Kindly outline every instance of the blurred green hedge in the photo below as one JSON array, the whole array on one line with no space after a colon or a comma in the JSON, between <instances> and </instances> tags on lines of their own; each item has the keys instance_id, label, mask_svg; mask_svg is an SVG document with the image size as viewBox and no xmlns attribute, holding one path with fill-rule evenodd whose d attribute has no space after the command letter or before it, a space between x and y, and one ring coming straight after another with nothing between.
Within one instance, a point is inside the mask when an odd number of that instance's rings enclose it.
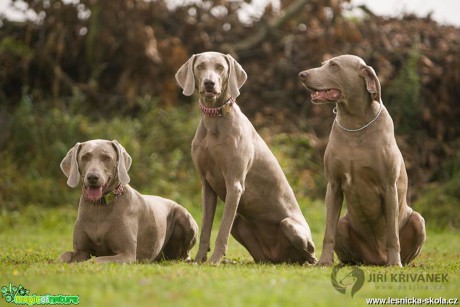
<instances>
[{"instance_id":1,"label":"blurred green hedge","mask_svg":"<svg viewBox=\"0 0 460 307\"><path fill-rule=\"evenodd\" d=\"M100 113L94 114L89 111L81 113L77 111L79 103L78 97L67 103L67 109L45 108L43 104L35 104L29 96L24 96L19 105L3 124L6 132L1 138L0 191L0 214L4 216L13 212L22 211L29 206L54 208L69 205L77 205L80 193L80 188L72 189L66 185L66 178L60 169L59 164L67 152L75 143L98 138L111 140L116 139L125 147L133 159L133 163L130 172L132 186L142 193L159 195L173 199L195 212L200 212L201 204L201 189L199 177L194 168L190 153L190 145L200 118L199 112L195 105L184 105L177 107L162 107L155 98L147 97L137 101L141 108L137 116L114 116L105 118ZM326 181L323 174L322 157L314 147L310 135L301 131L273 133L272 129L266 128L257 129L279 161L300 203L324 199ZM437 174L436 180L422 191L418 191L419 198L410 204L425 217L427 224L437 228L460 227L460 212L458 208L460 201L460 155L454 159L446 162Z\"/></svg>"},{"instance_id":2,"label":"blurred green hedge","mask_svg":"<svg viewBox=\"0 0 460 307\"><path fill-rule=\"evenodd\" d=\"M72 189L66 185L66 176L61 172L59 164L67 152L75 143L93 139L115 139L122 143L134 160L130 171L133 187L144 193L165 195L178 201L199 202L195 196L199 190L199 180L195 174L190 155L190 146L200 115L189 106L178 108L159 107L153 98L143 99L140 117L119 117L103 118L89 114L80 114L73 110L79 101L71 101L69 110L65 111L54 108L41 108L42 104L34 104L30 98L24 97L18 107L7 121L7 134L2 143L2 161L0 168L0 205L2 209L15 210L31 204L38 204L49 207L78 202L79 189Z\"/></svg>"},{"instance_id":3,"label":"blurred green hedge","mask_svg":"<svg viewBox=\"0 0 460 307\"><path fill-rule=\"evenodd\" d=\"M142 193L162 195L192 207L201 208L201 184L191 159L190 148L200 117L198 109L193 105L185 105L178 107L163 107L153 98L144 98L137 102L142 108L136 117L128 116L117 116L108 118L88 112L80 113L76 110L79 103L78 98L68 103L68 110L61 110L57 108L43 108L44 104L35 104L30 97L25 96L7 122L7 134L2 145L2 157L0 185L0 205L2 209L13 210L36 204L49 207L78 202L79 189L72 189L66 185L66 177L61 171L59 165L67 152L75 143L93 139L116 139L125 147L134 161L130 171L131 185ZM305 133L285 133L271 134L269 128L260 132L277 157L298 197L321 198L324 190L324 182L322 171L321 158L310 144L309 136Z\"/></svg>"}]
</instances>

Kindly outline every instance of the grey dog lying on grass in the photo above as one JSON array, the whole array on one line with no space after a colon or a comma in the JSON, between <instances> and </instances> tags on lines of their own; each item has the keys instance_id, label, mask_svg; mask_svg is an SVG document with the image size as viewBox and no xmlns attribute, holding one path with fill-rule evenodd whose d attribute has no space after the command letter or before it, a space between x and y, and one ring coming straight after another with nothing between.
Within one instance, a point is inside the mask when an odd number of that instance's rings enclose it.
<instances>
[{"instance_id":1,"label":"grey dog lying on grass","mask_svg":"<svg viewBox=\"0 0 460 307\"><path fill-rule=\"evenodd\" d=\"M74 251L62 253L60 260L64 262L72 262L89 260L91 256L96 256L95 262L119 262L150 261L162 259L189 259L189 251L195 244L198 227L196 222L186 209L172 201L158 196L142 195L128 185L130 178L127 173L131 165L131 158L122 145L116 141L100 140L93 140L82 143L77 143L67 154L61 163L61 169L68 178L67 184L73 188L77 187L81 179L83 183L82 195L80 199L78 214L74 229L73 242Z\"/></svg>"},{"instance_id":2,"label":"grey dog lying on grass","mask_svg":"<svg viewBox=\"0 0 460 307\"><path fill-rule=\"evenodd\" d=\"M327 210L326 227L323 244L323 251L318 265L333 265L333 249L342 262L355 264L390 265L400 266L411 262L419 253L425 241L425 225L423 217L407 205L406 199L408 180L404 160L395 140L393 121L381 100L381 87L375 71L359 57L350 55L344 55L327 60L321 67L300 72L299 77L306 88L312 91L311 98L314 104L336 103L337 116L334 122L324 157L325 173L328 182L325 202ZM347 203L347 213L343 218L339 218L344 197Z\"/></svg>"}]
</instances>

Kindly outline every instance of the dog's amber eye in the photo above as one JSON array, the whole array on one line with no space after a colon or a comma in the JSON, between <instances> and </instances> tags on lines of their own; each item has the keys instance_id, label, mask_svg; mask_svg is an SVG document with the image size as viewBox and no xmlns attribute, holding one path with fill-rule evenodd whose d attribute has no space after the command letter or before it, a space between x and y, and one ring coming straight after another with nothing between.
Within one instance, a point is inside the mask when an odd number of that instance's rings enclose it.
<instances>
[{"instance_id":1,"label":"dog's amber eye","mask_svg":"<svg viewBox=\"0 0 460 307\"><path fill-rule=\"evenodd\" d=\"M204 69L204 65L203 64L199 64L197 67L198 70L203 70Z\"/></svg>"},{"instance_id":2,"label":"dog's amber eye","mask_svg":"<svg viewBox=\"0 0 460 307\"><path fill-rule=\"evenodd\" d=\"M89 156L88 155L84 155L81 157L81 161L88 161L89 160Z\"/></svg>"},{"instance_id":3,"label":"dog's amber eye","mask_svg":"<svg viewBox=\"0 0 460 307\"><path fill-rule=\"evenodd\" d=\"M224 70L224 66L220 64L218 64L216 68L216 69L220 71Z\"/></svg>"},{"instance_id":4,"label":"dog's amber eye","mask_svg":"<svg viewBox=\"0 0 460 307\"><path fill-rule=\"evenodd\" d=\"M330 67L334 68L338 68L339 67L337 63L333 61L330 61L329 64Z\"/></svg>"},{"instance_id":5,"label":"dog's amber eye","mask_svg":"<svg viewBox=\"0 0 460 307\"><path fill-rule=\"evenodd\" d=\"M107 155L102 155L101 158L101 160L107 162L111 160L111 157Z\"/></svg>"}]
</instances>

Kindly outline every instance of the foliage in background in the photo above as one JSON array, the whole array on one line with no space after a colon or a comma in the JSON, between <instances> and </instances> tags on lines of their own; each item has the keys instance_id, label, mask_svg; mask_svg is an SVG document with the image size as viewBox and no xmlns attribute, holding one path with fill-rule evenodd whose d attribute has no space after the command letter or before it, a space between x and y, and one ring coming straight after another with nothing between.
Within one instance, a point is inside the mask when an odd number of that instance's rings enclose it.
<instances>
[{"instance_id":1,"label":"foliage in background","mask_svg":"<svg viewBox=\"0 0 460 307\"><path fill-rule=\"evenodd\" d=\"M456 159L446 162L436 176L435 181L426 187L421 198L416 202L416 208L425 218L428 225L441 229L448 228L460 228L460 152L457 152Z\"/></svg>"},{"instance_id":2,"label":"foliage in background","mask_svg":"<svg viewBox=\"0 0 460 307\"><path fill-rule=\"evenodd\" d=\"M66 185L66 178L60 169L59 164L67 152L75 143L93 139L117 139L127 150L133 160L130 172L132 186L143 193L161 195L175 200L189 207L201 208L201 185L191 160L190 147L200 117L198 107L190 105L175 107L160 106L155 98L145 98L138 102L142 107L138 117L123 116L93 119L91 114L82 114L75 111L79 101L71 101L68 112L63 112L56 108L45 109L34 103L30 97L25 96L10 118L7 139L2 150L4 163L0 164L0 173L6 174L0 178L0 207L10 210L21 209L28 205L39 205L52 207L72 203L76 204L80 193L80 189L72 189ZM325 188L321 164L317 162L317 152L311 145L307 134L282 134L269 135L261 132L278 158L297 196L310 198L323 197L319 191Z\"/></svg>"},{"instance_id":3,"label":"foliage in background","mask_svg":"<svg viewBox=\"0 0 460 307\"><path fill-rule=\"evenodd\" d=\"M176 106L190 103L190 98L181 96L174 78L174 72L193 54L208 50L214 50L233 54L247 71L249 78L239 99L243 110L250 118L263 117L274 110L278 113L287 114L284 121L272 124L284 127L291 125L301 127L307 117L309 137L320 139L316 146L320 153L324 150L332 118L326 109L305 114L308 93L299 84L297 73L305 68L317 66L325 59L338 54L350 53L360 56L375 69L381 81L383 96L393 116L397 132L408 137L399 139L404 155L412 159L408 165L414 191L419 191L440 167L444 160L453 158L453 152L459 149L454 141L460 136L458 101L460 76L460 30L453 27L441 26L428 18L416 18L407 15L400 19L390 19L376 16L363 6L364 18L346 18L347 1L326 1L298 0L281 2L279 11L268 4L262 12L242 21L239 17L247 3L243 1L197 1L175 6L164 0L152 1L130 0L97 1L85 0L73 1L13 0L12 5L37 18L23 22L12 22L3 18L0 22L0 100L2 104L0 119L13 112L24 95L30 96L36 104L44 108L56 107L64 113L70 101L79 100L78 112L92 112L92 119L124 116L137 117L142 110L142 97L156 97L160 106ZM0 144L7 140L0 135ZM284 132L292 132L291 128L285 128ZM419 144L428 144L427 150ZM0 129L5 128L1 120Z\"/></svg>"},{"instance_id":4,"label":"foliage in background","mask_svg":"<svg viewBox=\"0 0 460 307\"><path fill-rule=\"evenodd\" d=\"M420 120L422 111L421 108L420 94L421 88L421 80L419 70L420 52L417 45L414 45L407 56L407 58L402 60L402 67L395 78L391 82L388 88L384 93L384 103L388 103L390 106L390 113L393 114L393 120L398 124L395 128L396 132L399 133L406 134L421 127L421 122Z\"/></svg>"},{"instance_id":5,"label":"foliage in background","mask_svg":"<svg viewBox=\"0 0 460 307\"><path fill-rule=\"evenodd\" d=\"M323 198L325 194L326 181L323 175L323 166L317 151L312 144L310 135L306 133L282 133L271 135L264 135L262 132L262 137L268 142L269 146L280 163L295 194L299 198Z\"/></svg>"},{"instance_id":6,"label":"foliage in background","mask_svg":"<svg viewBox=\"0 0 460 307\"><path fill-rule=\"evenodd\" d=\"M96 138L107 139L116 139L123 145L134 160L130 171L131 185L142 193L160 195L176 200L194 212L199 212L201 204L201 191L199 177L196 173L190 156L190 146L199 118L199 112L196 106L187 105L179 107L162 107L154 98L146 98L138 103L143 107L138 117L117 117L93 120L90 114L78 114L73 111L63 112L56 108L42 109L25 95L16 111L10 117L7 140L2 148L2 162L0 166L0 211L6 225L12 224L7 212L22 212L28 206L54 207L70 205L76 206L81 192L79 188L72 189L65 184L67 179L60 169L59 164L67 152L76 143ZM321 157L313 145L315 143L307 133L282 133L270 134L270 129L262 128L260 133L278 159L300 203L314 199L324 200L325 182ZM460 176L459 155L456 159L445 164L433 184L420 194L419 199L412 205L425 216L430 227L440 228L451 227L460 228L460 217L458 213ZM308 207L301 206L307 220L310 214ZM79 104L78 100L70 104Z\"/></svg>"},{"instance_id":7,"label":"foliage in background","mask_svg":"<svg viewBox=\"0 0 460 307\"><path fill-rule=\"evenodd\" d=\"M367 13L362 19L347 18L343 1L283 0L279 12L268 5L260 16L253 16L245 23L237 17L246 1L196 1L172 8L169 1L118 0L106 1L81 0L77 1L12 0L12 4L28 8L37 18L23 22L12 22L0 16L0 147L0 206L4 212L23 208L30 204L54 207L62 204L75 203L80 191L66 186L59 164L68 149L78 141L96 138L118 139L133 156L132 185L142 192L163 195L194 207L199 207L200 183L190 159L190 144L198 119L198 112L190 103L192 99L182 96L173 75L192 53L214 50L233 54L249 75L238 102L275 153L298 197L323 199L324 193L324 177L322 171L322 157L333 118L330 108L311 107L305 89L299 85L297 73L306 68L317 66L325 59L338 54L349 53L363 57L368 64L374 67L381 81L384 100L394 118L398 141L408 168L414 207L420 206L439 223L455 226L459 223L441 219L450 212L457 212L457 167L448 177L438 176L449 165L458 164L460 130L458 100L460 93L460 29L439 25L428 18L404 17L400 19L387 19ZM430 207L428 203L435 203L440 207Z\"/></svg>"},{"instance_id":8,"label":"foliage in background","mask_svg":"<svg viewBox=\"0 0 460 307\"><path fill-rule=\"evenodd\" d=\"M65 175L60 170L59 164L67 152L75 143L97 138L104 139L116 139L123 144L133 159L131 182L134 187L142 192L168 196L179 201L190 203L198 201L195 196L199 186L190 158L190 145L194 130L197 124L199 114L188 105L181 108L161 107L152 99L145 99L141 102L143 107L140 117L119 117L92 119L91 115L79 114L72 111L63 112L56 108L47 109L41 108L28 97L25 97L10 118L7 139L2 148L2 160L0 172L5 175L0 177L0 207L10 209L19 209L31 204L39 204L45 206L55 206L78 202L80 190L67 187ZM71 103L78 105L78 100Z\"/></svg>"}]
</instances>

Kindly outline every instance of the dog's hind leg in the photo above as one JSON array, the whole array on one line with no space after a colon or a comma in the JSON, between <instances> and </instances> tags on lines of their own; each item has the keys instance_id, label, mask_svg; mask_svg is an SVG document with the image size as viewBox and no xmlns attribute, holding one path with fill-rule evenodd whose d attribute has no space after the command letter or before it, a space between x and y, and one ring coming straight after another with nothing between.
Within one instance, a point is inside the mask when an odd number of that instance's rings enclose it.
<instances>
[{"instance_id":1,"label":"dog's hind leg","mask_svg":"<svg viewBox=\"0 0 460 307\"><path fill-rule=\"evenodd\" d=\"M405 226L400 230L400 234L401 258L402 264L407 264L411 262L414 258L418 256L424 243L426 239L425 222L422 216L417 212L413 211L409 218L409 219Z\"/></svg>"},{"instance_id":2,"label":"dog's hind leg","mask_svg":"<svg viewBox=\"0 0 460 307\"><path fill-rule=\"evenodd\" d=\"M257 236L254 232L254 229L251 224L248 223L244 218L237 214L234 221L231 232L232 236L241 244L246 248L253 258L255 262L265 262L269 260L265 255L262 247L259 240L258 241Z\"/></svg>"},{"instance_id":3,"label":"dog's hind leg","mask_svg":"<svg viewBox=\"0 0 460 307\"><path fill-rule=\"evenodd\" d=\"M317 259L315 256L315 247L313 242L311 238L311 233L309 229L303 224L291 218L286 218L281 221L281 231L292 244L295 248L304 254L303 256L309 264L313 264L317 263Z\"/></svg>"},{"instance_id":4,"label":"dog's hind leg","mask_svg":"<svg viewBox=\"0 0 460 307\"><path fill-rule=\"evenodd\" d=\"M198 230L198 226L193 218L186 210L176 209L174 216L174 223L173 228L171 234L162 251L162 257L166 260L180 259L185 260L190 260L189 252L196 243Z\"/></svg>"},{"instance_id":5,"label":"dog's hind leg","mask_svg":"<svg viewBox=\"0 0 460 307\"><path fill-rule=\"evenodd\" d=\"M379 245L377 241L368 238L367 240L363 239L356 233L351 225L347 215L340 218L337 226L334 250L341 262L345 264L352 264L357 265L361 264L374 265L385 265L388 258L384 250L377 248Z\"/></svg>"},{"instance_id":6,"label":"dog's hind leg","mask_svg":"<svg viewBox=\"0 0 460 307\"><path fill-rule=\"evenodd\" d=\"M341 262L345 264L354 265L363 263L362 257L360 255L363 249L361 246L360 241L356 236L353 231L351 227L347 217L341 217L338 222L335 239L335 243L334 250L338 257Z\"/></svg>"}]
</instances>

